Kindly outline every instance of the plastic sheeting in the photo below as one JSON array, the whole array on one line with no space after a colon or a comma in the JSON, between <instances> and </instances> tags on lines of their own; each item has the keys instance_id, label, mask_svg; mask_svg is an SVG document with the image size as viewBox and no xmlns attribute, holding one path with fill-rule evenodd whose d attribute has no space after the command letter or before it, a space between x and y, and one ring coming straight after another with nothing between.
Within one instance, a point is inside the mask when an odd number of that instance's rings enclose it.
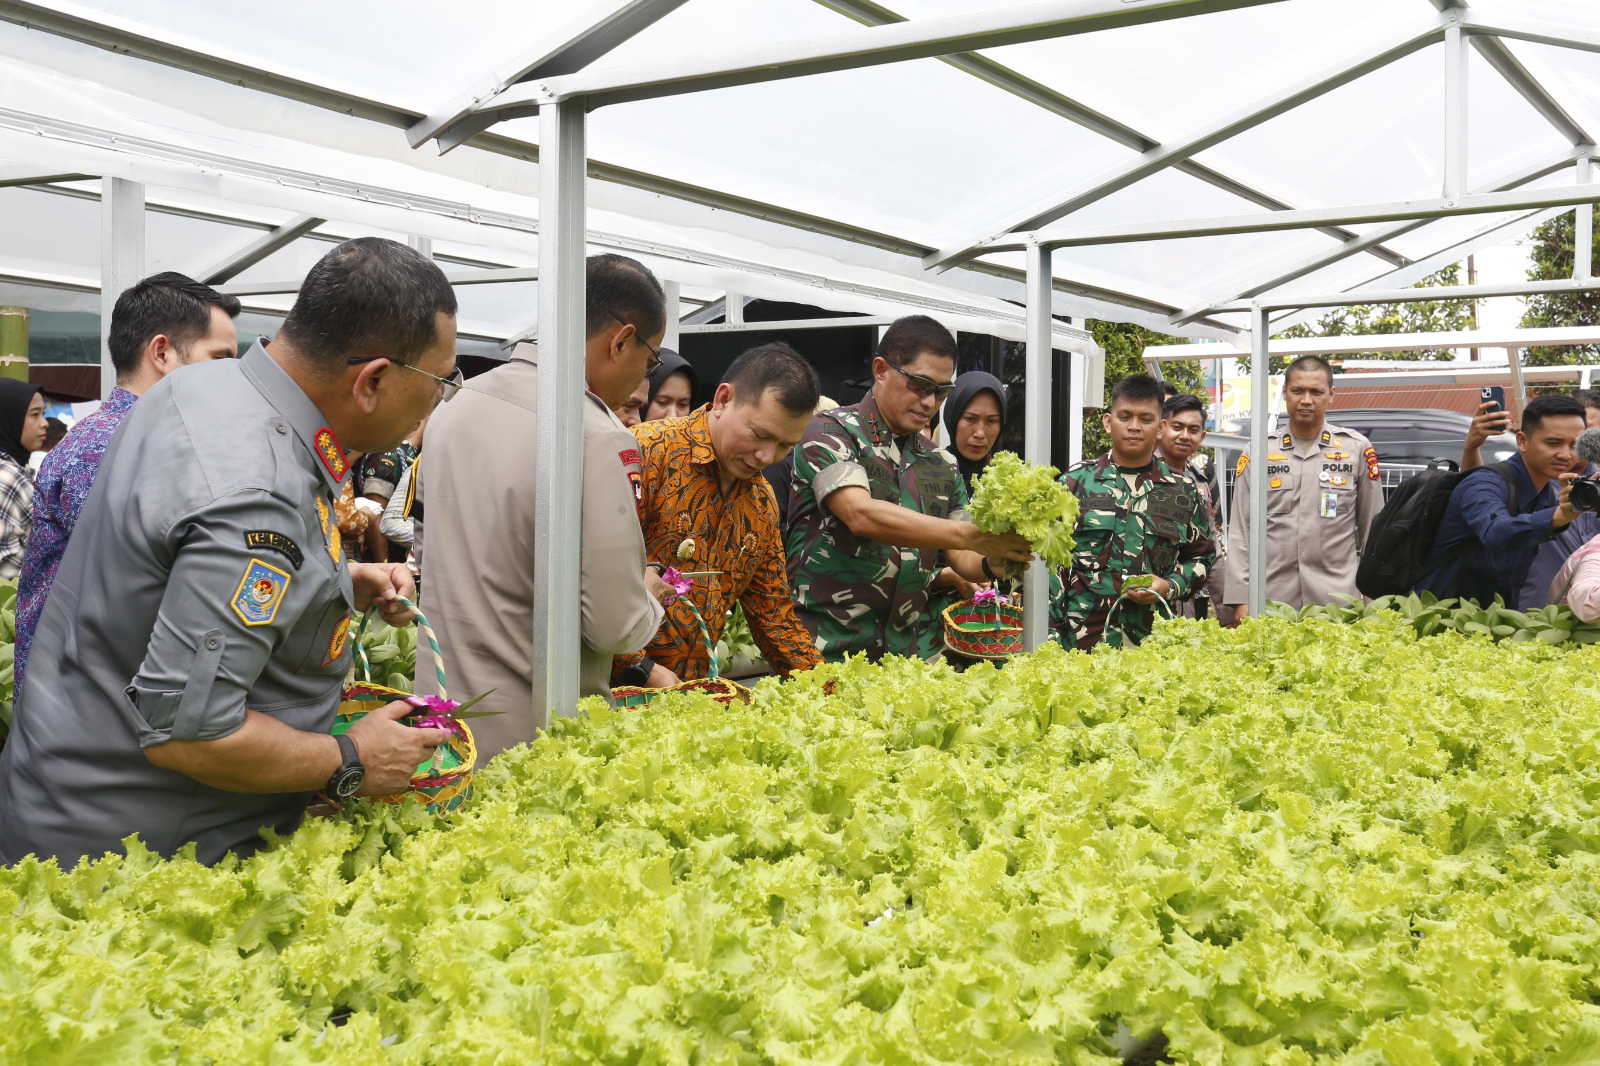
<instances>
[{"instance_id":1,"label":"plastic sheeting","mask_svg":"<svg viewBox=\"0 0 1600 1066\"><path fill-rule=\"evenodd\" d=\"M700 301L727 291L883 315L921 306L957 325L1021 339L1021 282L987 267L1020 268L1021 255L1002 251L942 274L925 270L916 251L958 244L1035 202L1087 184L1136 156L1133 150L935 58L612 106L590 115L591 158L886 236L905 248L887 248L601 180L590 182L591 242L635 253ZM37 170L138 177L151 201L276 223L301 212L330 220L318 233L431 236L437 254L475 263L536 266L537 164L465 146L441 157L432 143L410 149L402 130L11 24L0 24L0 177ZM1426 32L1444 17L1426 0L1286 0L1278 3L990 50L987 58L1161 142L1181 138L1394 35ZM79 8L45 5L425 114L576 15L572 3L459 0L446 11L418 0L390 3L219 5L190 0L108 0ZM1196 161L1297 209L1440 196L1445 121L1443 46L1431 45L1198 154ZM1168 329L1167 314L1229 297L1339 243L1317 230L1064 248L1054 254L1058 314L1130 320ZM857 23L812 0L691 0L593 64L593 70L853 30ZM98 275L98 217L94 202L26 189L0 189L0 301L38 294L29 274L93 282ZM1468 56L1469 187L1571 156L1574 147L1475 51ZM1273 294L1403 285L1484 243L1507 240L1557 211L1444 218L1383 242L1409 269L1360 252L1294 280ZM1254 212L1261 208L1197 178L1169 168L1075 211L1066 224L1136 223ZM1509 39L1506 47L1586 131L1599 133L1600 54ZM149 215L149 267L194 270L260 231L174 214ZM535 283L463 288L463 330L495 337L531 321ZM1473 0L1474 15L1543 20L1600 36L1600 6L1583 0ZM293 279L328 246L308 237L243 273L238 282ZM891 9L913 19L997 8L974 0L894 0ZM1213 338L1246 326L1244 315L1218 315L1178 331ZM495 131L537 143L537 119L504 122ZM1558 187L1575 180L1570 164L1531 184ZM254 298L263 313L287 305L287 297ZM56 286L48 300L71 305L71 287Z\"/></svg>"}]
</instances>

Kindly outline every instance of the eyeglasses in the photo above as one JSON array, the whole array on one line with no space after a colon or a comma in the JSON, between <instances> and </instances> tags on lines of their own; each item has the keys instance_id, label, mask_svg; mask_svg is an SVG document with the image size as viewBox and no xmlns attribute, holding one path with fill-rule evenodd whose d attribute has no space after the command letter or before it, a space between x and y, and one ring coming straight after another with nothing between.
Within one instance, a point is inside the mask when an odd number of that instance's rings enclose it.
<instances>
[{"instance_id":1,"label":"eyeglasses","mask_svg":"<svg viewBox=\"0 0 1600 1066\"><path fill-rule=\"evenodd\" d=\"M448 378L437 376L405 363L387 356L371 356L347 359L347 365L360 365L380 359L389 359L395 365L411 370L435 381L443 402L447 402L457 394L464 386L464 374L458 365Z\"/></svg>"},{"instance_id":2,"label":"eyeglasses","mask_svg":"<svg viewBox=\"0 0 1600 1066\"><path fill-rule=\"evenodd\" d=\"M890 367L895 370L907 379L909 389L918 396L924 398L934 395L941 403L954 391L954 383L940 383L924 376L910 373L889 362Z\"/></svg>"},{"instance_id":3,"label":"eyeglasses","mask_svg":"<svg viewBox=\"0 0 1600 1066\"><path fill-rule=\"evenodd\" d=\"M638 327L634 326L635 332L634 337L651 353L651 358L647 365L645 372L647 377L654 374L661 366L663 362L660 352L646 341L642 332ZM614 312L607 312L622 325L633 325L619 315Z\"/></svg>"}]
</instances>

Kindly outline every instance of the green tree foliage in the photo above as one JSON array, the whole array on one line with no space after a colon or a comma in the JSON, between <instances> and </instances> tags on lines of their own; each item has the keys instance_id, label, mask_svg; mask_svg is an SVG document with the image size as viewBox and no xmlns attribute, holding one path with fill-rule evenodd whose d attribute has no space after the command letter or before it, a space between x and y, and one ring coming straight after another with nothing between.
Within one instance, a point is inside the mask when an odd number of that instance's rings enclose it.
<instances>
[{"instance_id":1,"label":"green tree foliage","mask_svg":"<svg viewBox=\"0 0 1600 1066\"><path fill-rule=\"evenodd\" d=\"M1539 226L1531 235L1530 266L1526 276L1532 281L1560 280L1572 277L1574 257L1575 213L1565 213ZM1526 311L1519 325L1525 328L1556 327L1590 325L1600 321L1600 293L1592 291L1529 296L1526 300ZM1557 365L1594 362L1600 354L1600 344L1568 347L1533 349L1526 352L1524 362L1536 365ZM1600 262L1600 236L1596 237L1593 262Z\"/></svg>"},{"instance_id":2,"label":"green tree foliage","mask_svg":"<svg viewBox=\"0 0 1600 1066\"><path fill-rule=\"evenodd\" d=\"M1105 382L1107 398L1115 383L1127 376L1146 372L1142 355L1148 345L1168 345L1184 343L1184 339L1161 334L1135 324L1089 320L1086 324L1097 342L1106 352ZM1202 363L1197 362L1164 362L1161 367L1164 377L1180 390L1207 398L1203 388ZM1109 450L1110 442L1101 422L1104 409L1096 407L1085 411L1083 439L1085 457L1097 457ZM1093 398L1104 403L1106 398Z\"/></svg>"},{"instance_id":3,"label":"green tree foliage","mask_svg":"<svg viewBox=\"0 0 1600 1066\"><path fill-rule=\"evenodd\" d=\"M1422 302L1357 305L1337 309L1322 317L1313 325L1296 325L1275 335L1280 339L1451 331L1472 329L1471 301L1443 300ZM1454 355L1449 349L1408 352L1360 353L1344 357L1349 359L1448 360ZM1460 264L1453 264L1415 283L1414 288L1460 285ZM1286 356L1274 356L1270 364L1271 373L1281 373L1292 359ZM1249 360L1240 362L1247 370Z\"/></svg>"}]
</instances>

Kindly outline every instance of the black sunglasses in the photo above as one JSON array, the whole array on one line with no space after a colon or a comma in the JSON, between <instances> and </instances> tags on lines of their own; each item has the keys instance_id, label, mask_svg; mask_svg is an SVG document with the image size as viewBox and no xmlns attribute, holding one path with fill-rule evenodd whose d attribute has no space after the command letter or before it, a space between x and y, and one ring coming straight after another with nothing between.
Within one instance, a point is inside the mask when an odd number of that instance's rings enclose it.
<instances>
[{"instance_id":1,"label":"black sunglasses","mask_svg":"<svg viewBox=\"0 0 1600 1066\"><path fill-rule=\"evenodd\" d=\"M651 346L637 326L634 326L635 332L634 337L651 353L651 358L647 365L645 372L646 377L654 374L661 366L663 362L659 350ZM607 312L622 325L634 325L614 312Z\"/></svg>"},{"instance_id":2,"label":"black sunglasses","mask_svg":"<svg viewBox=\"0 0 1600 1066\"><path fill-rule=\"evenodd\" d=\"M934 395L941 403L952 393L955 386L953 382L949 383L940 383L924 376L910 373L890 362L890 366L907 379L908 386L913 393L924 398Z\"/></svg>"},{"instance_id":3,"label":"black sunglasses","mask_svg":"<svg viewBox=\"0 0 1600 1066\"><path fill-rule=\"evenodd\" d=\"M457 394L464 386L464 374L458 365L449 377L439 377L398 360L390 359L393 364L416 372L432 379L436 382L443 402L447 402ZM358 365L391 357L385 356L372 356L347 359L347 365Z\"/></svg>"}]
</instances>

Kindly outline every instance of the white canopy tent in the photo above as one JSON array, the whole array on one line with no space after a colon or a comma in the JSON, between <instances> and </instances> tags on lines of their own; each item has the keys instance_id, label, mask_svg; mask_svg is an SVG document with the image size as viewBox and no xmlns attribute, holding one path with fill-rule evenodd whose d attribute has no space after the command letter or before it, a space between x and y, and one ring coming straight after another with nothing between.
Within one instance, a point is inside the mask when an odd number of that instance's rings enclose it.
<instances>
[{"instance_id":1,"label":"white canopy tent","mask_svg":"<svg viewBox=\"0 0 1600 1066\"><path fill-rule=\"evenodd\" d=\"M567 714L576 694L578 484L564 477L580 451L582 258L587 250L620 249L650 264L692 308L754 295L885 317L921 309L955 326L1029 341L1027 452L1048 455L1050 349L1069 349L1080 382L1093 341L1061 318L1103 317L1221 341L1248 331L1259 356L1269 334L1318 307L1370 300L1600 195L1591 174L1600 70L1600 8L1587 0L1125 0L895 0L602 0L582 10L569 3L462 0L446 13L418 2L331 5L282 0L269 12L182 0L104 0L92 8L48 0L0 0L0 276L0 302L81 301L169 266L231 283L260 314L282 313L291 287L331 239L371 232L414 238L459 277L464 334L504 342L536 329L555 387L541 390L536 635L539 705ZM1265 359L1257 358L1256 407L1265 409ZM1043 637L1044 611L1031 611L1029 640ZM1579 248L1588 249L1588 211L1580 211ZM1043 572L1031 576L1030 598L1043 601ZM1586 253L1572 284L1591 285ZM1266 545L1250 544L1256 573Z\"/></svg>"}]
</instances>

